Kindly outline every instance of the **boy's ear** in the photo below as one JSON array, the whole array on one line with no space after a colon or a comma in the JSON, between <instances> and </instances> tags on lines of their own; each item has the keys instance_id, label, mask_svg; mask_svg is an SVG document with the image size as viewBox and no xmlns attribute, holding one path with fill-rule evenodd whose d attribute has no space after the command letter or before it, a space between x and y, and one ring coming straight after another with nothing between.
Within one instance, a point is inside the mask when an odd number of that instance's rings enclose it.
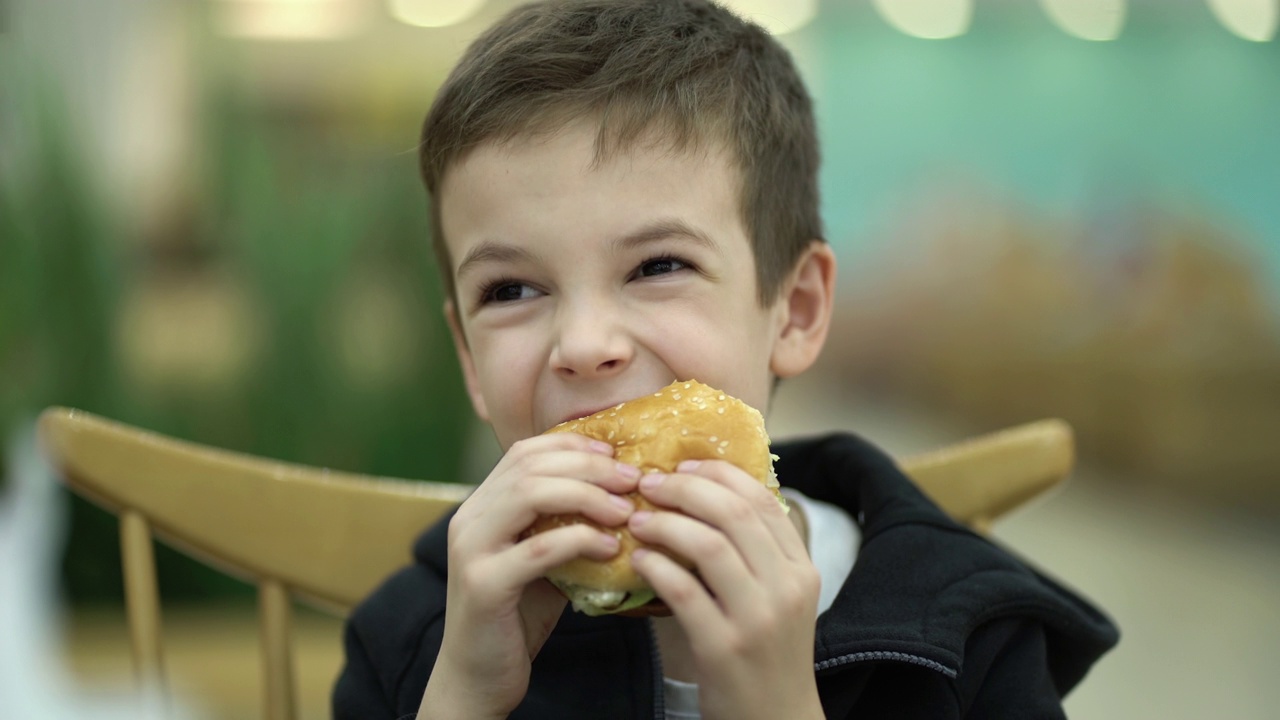
<instances>
[{"instance_id":1,"label":"boy's ear","mask_svg":"<svg viewBox=\"0 0 1280 720\"><path fill-rule=\"evenodd\" d=\"M810 243L784 286L775 306L780 321L770 360L770 369L779 378L792 377L808 369L817 359L825 343L832 317L835 290L836 260L831 247L825 242L815 240Z\"/></svg>"},{"instance_id":2,"label":"boy's ear","mask_svg":"<svg viewBox=\"0 0 1280 720\"><path fill-rule=\"evenodd\" d=\"M481 392L475 365L459 321L456 308L452 300L446 300L443 309L464 378L467 391L475 412L486 423L490 421L485 402Z\"/></svg>"}]
</instances>

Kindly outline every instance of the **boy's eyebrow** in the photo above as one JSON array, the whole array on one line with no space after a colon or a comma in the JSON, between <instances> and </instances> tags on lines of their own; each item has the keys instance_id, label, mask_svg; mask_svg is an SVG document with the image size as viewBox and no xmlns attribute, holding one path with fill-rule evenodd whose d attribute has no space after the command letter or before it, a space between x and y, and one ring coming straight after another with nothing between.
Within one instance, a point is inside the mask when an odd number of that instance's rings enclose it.
<instances>
[{"instance_id":1,"label":"boy's eyebrow","mask_svg":"<svg viewBox=\"0 0 1280 720\"><path fill-rule=\"evenodd\" d=\"M620 251L671 237L684 237L710 249L717 249L717 243L703 232L678 219L666 218L647 224L615 241L615 244ZM482 242L471 249L460 263L455 275L460 278L476 266L486 263L512 263L533 261L536 257L534 253L524 248L491 240Z\"/></svg>"},{"instance_id":2,"label":"boy's eyebrow","mask_svg":"<svg viewBox=\"0 0 1280 720\"><path fill-rule=\"evenodd\" d=\"M710 249L715 249L719 246L713 239L703 232L676 218L664 218L648 224L618 239L615 244L620 249L627 249L675 236L687 238Z\"/></svg>"},{"instance_id":3,"label":"boy's eyebrow","mask_svg":"<svg viewBox=\"0 0 1280 720\"><path fill-rule=\"evenodd\" d=\"M472 267L489 262L508 263L533 260L533 253L523 248L494 241L484 241L472 248L461 261L455 275L461 279Z\"/></svg>"}]
</instances>

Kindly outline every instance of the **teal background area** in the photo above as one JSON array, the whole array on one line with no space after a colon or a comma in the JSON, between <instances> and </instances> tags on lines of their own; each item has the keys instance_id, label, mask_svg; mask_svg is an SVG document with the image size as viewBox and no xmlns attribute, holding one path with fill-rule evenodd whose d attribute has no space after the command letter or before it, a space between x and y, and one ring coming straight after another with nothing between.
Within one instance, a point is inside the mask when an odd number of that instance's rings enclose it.
<instances>
[{"instance_id":1,"label":"teal background area","mask_svg":"<svg viewBox=\"0 0 1280 720\"><path fill-rule=\"evenodd\" d=\"M827 5L822 20L800 31L792 43L815 96L824 155L822 204L829 236L848 257L883 248L886 227L903 209L903 197L939 182L972 180L987 183L1050 217L1099 214L1130 203L1154 203L1224 218L1235 230L1243 249L1261 261L1274 299L1280 275L1280 44L1246 42L1223 29L1204 4L1132 3L1122 35L1113 42L1091 42L1072 37L1055 27L1036 3L979 4L969 33L939 42L906 36L880 19L868 3Z\"/></svg>"}]
</instances>

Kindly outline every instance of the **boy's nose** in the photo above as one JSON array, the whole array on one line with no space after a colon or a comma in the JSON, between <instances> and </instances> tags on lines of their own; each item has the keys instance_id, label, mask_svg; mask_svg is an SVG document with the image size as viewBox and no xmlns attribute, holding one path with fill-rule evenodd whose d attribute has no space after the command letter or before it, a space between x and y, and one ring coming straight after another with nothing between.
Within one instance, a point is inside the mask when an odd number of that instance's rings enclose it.
<instances>
[{"instance_id":1,"label":"boy's nose","mask_svg":"<svg viewBox=\"0 0 1280 720\"><path fill-rule=\"evenodd\" d=\"M613 315L598 308L586 308L578 311L562 313L556 343L551 352L550 363L553 370L563 376L595 377L616 374L628 366L634 354L634 348L624 332L620 329Z\"/></svg>"}]
</instances>

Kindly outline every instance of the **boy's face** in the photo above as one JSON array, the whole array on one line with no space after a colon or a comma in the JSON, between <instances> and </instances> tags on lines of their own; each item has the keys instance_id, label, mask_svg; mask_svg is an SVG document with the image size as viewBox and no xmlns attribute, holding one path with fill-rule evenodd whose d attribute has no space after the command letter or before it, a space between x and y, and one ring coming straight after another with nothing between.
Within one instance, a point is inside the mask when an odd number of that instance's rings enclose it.
<instances>
[{"instance_id":1,"label":"boy's face","mask_svg":"<svg viewBox=\"0 0 1280 720\"><path fill-rule=\"evenodd\" d=\"M549 137L477 148L447 172L438 199L457 289L457 305L449 312L470 397L478 414L492 425L502 449L563 422L656 390L677 379L698 379L766 411L774 372L774 347L787 319L785 295L765 309L757 302L755 262L738 207L739 174L719 147L698 153L674 151L663 143L641 143L593 167L595 125L582 122Z\"/></svg>"}]
</instances>

